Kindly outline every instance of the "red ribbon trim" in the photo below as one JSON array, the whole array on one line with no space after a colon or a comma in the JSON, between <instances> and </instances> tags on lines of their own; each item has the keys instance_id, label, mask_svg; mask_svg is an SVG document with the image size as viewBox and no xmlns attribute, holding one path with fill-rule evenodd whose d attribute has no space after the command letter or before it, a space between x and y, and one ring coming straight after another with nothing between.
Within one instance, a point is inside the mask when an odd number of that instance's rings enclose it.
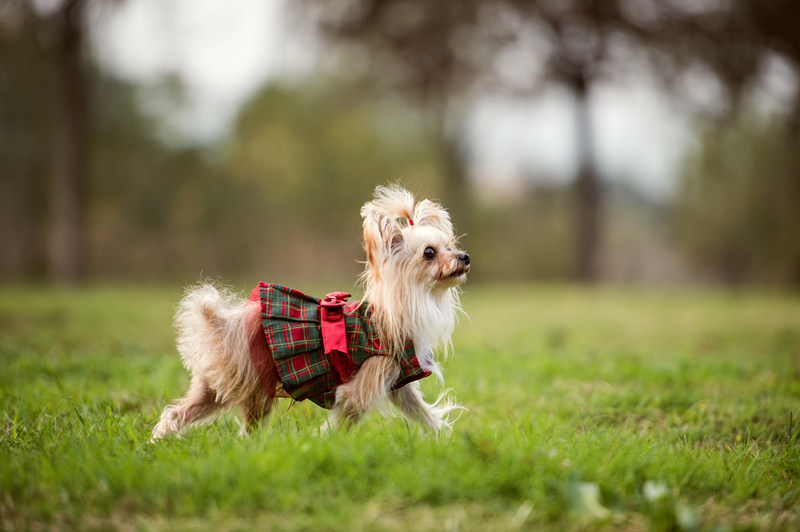
<instances>
[{"instance_id":1,"label":"red ribbon trim","mask_svg":"<svg viewBox=\"0 0 800 532\"><path fill-rule=\"evenodd\" d=\"M350 294L342 292L328 293L320 303L321 328L324 352L331 367L333 375L339 385L349 381L356 372L357 368L350 355L347 343L347 336L345 327L344 308L346 301Z\"/></svg>"}]
</instances>

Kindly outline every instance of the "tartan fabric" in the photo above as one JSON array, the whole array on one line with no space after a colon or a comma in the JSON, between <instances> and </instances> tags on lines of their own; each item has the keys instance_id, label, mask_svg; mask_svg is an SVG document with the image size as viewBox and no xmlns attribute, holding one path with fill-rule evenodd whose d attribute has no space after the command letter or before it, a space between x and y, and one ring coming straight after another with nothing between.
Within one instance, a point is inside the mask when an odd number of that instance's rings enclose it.
<instances>
[{"instance_id":1,"label":"tartan fabric","mask_svg":"<svg viewBox=\"0 0 800 532\"><path fill-rule=\"evenodd\" d=\"M320 321L320 300L293 289L275 284L262 282L253 290L251 300L260 301L262 325L273 360L285 391L296 401L308 399L324 408L332 408L335 398L335 389L339 384L329 362L324 353ZM372 313L372 306L353 302L344 307L345 327L350 358L356 369L360 367L366 359L372 356L391 356L383 347L369 319ZM409 340L399 361L401 372L400 377L394 387L396 389L416 380L426 377L431 373L421 369L415 354L413 343Z\"/></svg>"}]
</instances>

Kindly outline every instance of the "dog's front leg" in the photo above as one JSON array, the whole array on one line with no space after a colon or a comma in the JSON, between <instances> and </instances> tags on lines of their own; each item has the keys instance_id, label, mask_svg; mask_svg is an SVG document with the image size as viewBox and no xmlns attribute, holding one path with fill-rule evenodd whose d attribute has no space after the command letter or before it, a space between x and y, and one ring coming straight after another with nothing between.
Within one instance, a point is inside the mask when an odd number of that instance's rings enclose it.
<instances>
[{"instance_id":1,"label":"dog's front leg","mask_svg":"<svg viewBox=\"0 0 800 532\"><path fill-rule=\"evenodd\" d=\"M327 428L352 427L374 406L383 403L392 383L396 381L400 371L399 366L393 358L386 356L374 356L367 359L353 378L336 389L336 399L330 417L323 426L323 431Z\"/></svg>"},{"instance_id":2,"label":"dog's front leg","mask_svg":"<svg viewBox=\"0 0 800 532\"><path fill-rule=\"evenodd\" d=\"M464 410L463 406L457 405L444 391L432 406L425 402L419 387L419 382L413 382L396 390L391 391L389 396L394 405L398 408L405 417L412 421L416 422L433 431L451 430L455 419L450 421L449 414L455 410Z\"/></svg>"}]
</instances>

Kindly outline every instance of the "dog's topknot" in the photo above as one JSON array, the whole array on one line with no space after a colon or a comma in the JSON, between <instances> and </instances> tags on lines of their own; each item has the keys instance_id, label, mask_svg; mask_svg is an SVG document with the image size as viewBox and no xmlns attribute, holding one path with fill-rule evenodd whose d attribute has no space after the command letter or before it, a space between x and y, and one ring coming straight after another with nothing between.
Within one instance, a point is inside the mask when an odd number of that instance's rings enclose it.
<instances>
[{"instance_id":1,"label":"dog's topknot","mask_svg":"<svg viewBox=\"0 0 800 532\"><path fill-rule=\"evenodd\" d=\"M364 205L361 211L362 217L366 218L370 216L381 218L388 218L395 222L399 219L406 219L410 225L429 226L433 227L452 238L454 233L449 214L441 205L427 199L415 204L414 196L407 190L397 185L375 187L374 200Z\"/></svg>"},{"instance_id":2,"label":"dog's topknot","mask_svg":"<svg viewBox=\"0 0 800 532\"><path fill-rule=\"evenodd\" d=\"M415 203L413 195L407 190L397 185L392 185L388 186L379 186L375 188L373 200L365 205L362 211L362 217L365 209L369 211L373 209L393 218L403 218L409 220L414 219L414 211Z\"/></svg>"}]
</instances>

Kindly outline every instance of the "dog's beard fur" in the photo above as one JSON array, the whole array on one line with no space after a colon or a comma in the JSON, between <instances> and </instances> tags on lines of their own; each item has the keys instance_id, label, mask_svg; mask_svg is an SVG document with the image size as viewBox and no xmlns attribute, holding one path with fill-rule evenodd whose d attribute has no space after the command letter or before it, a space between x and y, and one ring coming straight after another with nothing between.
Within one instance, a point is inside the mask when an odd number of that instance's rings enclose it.
<instances>
[{"instance_id":1,"label":"dog's beard fur","mask_svg":"<svg viewBox=\"0 0 800 532\"><path fill-rule=\"evenodd\" d=\"M422 368L434 374L443 382L441 370L435 356L436 351L441 350L445 358L451 349L450 338L454 328L456 319L456 312L460 310L459 290L454 287L432 292L423 286L406 284L407 272L398 272L393 269L395 265L388 262L379 278L369 269L361 276L364 289L364 302L373 306L373 320L378 326L382 341L388 346L391 352L397 354L403 350L407 339L413 339L416 355Z\"/></svg>"},{"instance_id":2,"label":"dog's beard fur","mask_svg":"<svg viewBox=\"0 0 800 532\"><path fill-rule=\"evenodd\" d=\"M412 195L397 187L378 187L374 199L360 210L364 221L364 243L367 254L365 269L360 279L364 289L363 303L373 306L373 320L382 340L392 354L400 355L408 338L413 341L421 368L434 374L443 382L442 372L436 359L437 351L446 356L451 349L451 336L460 307L459 288L469 270L469 257L458 249L449 216L443 208L427 199L415 205ZM256 303L246 303L208 283L186 291L176 315L177 343L184 365L192 374L190 389L184 398L166 408L153 432L154 440L171 433L179 433L185 426L208 419L220 410L238 406L242 408L248 430L270 412L274 399L283 392L275 370L260 376L250 357L250 346L263 331L260 320L260 306ZM400 372L396 357L369 357L350 381L338 387L328 426L353 425L372 407L383 404L387 398L408 418L436 431L452 427L450 414L461 408L443 392L432 406L424 402L417 381L392 391Z\"/></svg>"}]
</instances>

